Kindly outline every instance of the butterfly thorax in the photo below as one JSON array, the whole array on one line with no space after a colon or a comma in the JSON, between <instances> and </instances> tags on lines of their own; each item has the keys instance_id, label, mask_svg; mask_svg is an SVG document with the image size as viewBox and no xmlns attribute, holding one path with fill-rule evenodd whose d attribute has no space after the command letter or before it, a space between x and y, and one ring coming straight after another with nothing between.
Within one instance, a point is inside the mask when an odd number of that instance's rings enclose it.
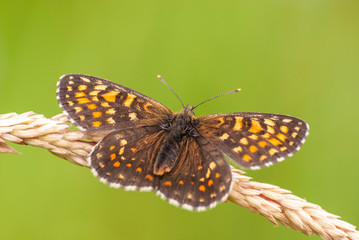
<instances>
[{"instance_id":1,"label":"butterfly thorax","mask_svg":"<svg viewBox=\"0 0 359 240\"><path fill-rule=\"evenodd\" d=\"M168 136L161 147L156 158L154 165L154 174L158 175L162 175L171 170L175 164L177 159L180 152L181 147L183 143L186 138L195 136L196 134L195 128L197 124L197 121L191 109L191 107L187 106L173 116L169 116L168 121L164 124L162 128L168 132Z\"/></svg>"}]
</instances>

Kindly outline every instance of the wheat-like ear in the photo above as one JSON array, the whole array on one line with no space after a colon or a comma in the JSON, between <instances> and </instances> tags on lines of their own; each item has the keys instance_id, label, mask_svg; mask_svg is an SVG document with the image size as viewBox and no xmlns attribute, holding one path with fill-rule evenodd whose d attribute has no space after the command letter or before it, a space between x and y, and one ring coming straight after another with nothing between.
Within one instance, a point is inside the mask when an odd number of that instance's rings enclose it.
<instances>
[{"instance_id":1,"label":"wheat-like ear","mask_svg":"<svg viewBox=\"0 0 359 240\"><path fill-rule=\"evenodd\" d=\"M289 191L273 185L269 184L250 181L250 177L246 176L243 171L233 168L232 171L234 182L234 186L228 198L229 201L248 209L263 216L276 226L279 223L287 227L303 233L307 235L316 234L327 240L340 239L359 240L359 233L353 225L338 219L339 217L329 213L324 210L318 205L309 202L294 195ZM0 115L0 152L5 153L19 153L7 145L7 141L19 144L24 144L44 148L59 157L81 166L90 167L86 159L92 148L104 135L92 134L81 131L77 131L69 130L68 120L65 115L61 114L49 119L32 112L28 112L23 114L10 113Z\"/></svg>"}]
</instances>

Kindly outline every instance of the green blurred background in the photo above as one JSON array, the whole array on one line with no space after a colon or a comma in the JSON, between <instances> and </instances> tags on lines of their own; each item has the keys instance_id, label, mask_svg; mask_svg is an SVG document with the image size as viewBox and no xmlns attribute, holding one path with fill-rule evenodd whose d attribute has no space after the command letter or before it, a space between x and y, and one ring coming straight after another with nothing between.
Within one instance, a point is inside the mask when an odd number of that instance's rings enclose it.
<instances>
[{"instance_id":1,"label":"green blurred background","mask_svg":"<svg viewBox=\"0 0 359 240\"><path fill-rule=\"evenodd\" d=\"M251 1L234 0L220 1L88 1L2 0L0 4L0 113L34 111L50 117L60 113L55 94L57 80L61 75L69 73L83 73L105 78L137 90L159 101L177 112L181 107L179 101L155 76L160 73L186 103L196 104L215 95L240 87L244 91L215 100L196 109L196 116L220 112L253 111L289 114L306 120L311 128L309 137L300 152L284 162L259 171L246 171L254 180L281 186L337 215L355 225L359 224L359 142L358 137L359 107L359 0ZM52 155L42 149L11 144L24 155L0 155L0 239L260 239L306 239L305 235L281 226L275 227L262 217L231 203L225 203L207 212L193 213L172 206L152 193L127 192L110 188L94 178L88 169L76 166ZM321 239L315 235L310 239Z\"/></svg>"}]
</instances>

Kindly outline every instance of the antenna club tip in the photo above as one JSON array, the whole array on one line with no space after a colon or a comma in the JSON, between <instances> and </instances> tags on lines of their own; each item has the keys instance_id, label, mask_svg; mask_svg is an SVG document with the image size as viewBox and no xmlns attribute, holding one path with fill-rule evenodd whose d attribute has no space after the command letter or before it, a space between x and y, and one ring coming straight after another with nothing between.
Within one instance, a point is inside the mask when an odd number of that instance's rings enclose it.
<instances>
[{"instance_id":1,"label":"antenna club tip","mask_svg":"<svg viewBox=\"0 0 359 240\"><path fill-rule=\"evenodd\" d=\"M157 75L157 78L161 79L163 77L161 75Z\"/></svg>"},{"instance_id":2,"label":"antenna club tip","mask_svg":"<svg viewBox=\"0 0 359 240\"><path fill-rule=\"evenodd\" d=\"M240 88L239 88L235 90L235 92L239 92L243 90Z\"/></svg>"}]
</instances>

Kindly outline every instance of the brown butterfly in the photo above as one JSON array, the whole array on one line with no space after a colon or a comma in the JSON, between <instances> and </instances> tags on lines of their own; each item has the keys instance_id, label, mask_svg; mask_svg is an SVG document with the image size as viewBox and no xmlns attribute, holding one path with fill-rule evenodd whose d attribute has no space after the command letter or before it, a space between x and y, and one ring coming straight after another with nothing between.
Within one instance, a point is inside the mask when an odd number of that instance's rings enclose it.
<instances>
[{"instance_id":1,"label":"brown butterfly","mask_svg":"<svg viewBox=\"0 0 359 240\"><path fill-rule=\"evenodd\" d=\"M154 191L173 204L189 210L199 211L214 207L218 203L226 200L231 189L232 183L232 177L230 167L224 155L226 155L243 168L256 169L271 165L293 155L300 148L308 134L308 125L302 120L290 116L275 114L245 112L218 114L196 117L193 112L195 107L185 106L179 113L174 113L162 104L136 91L112 82L92 76L77 74L69 74L61 77L57 90L57 99L64 112L74 124L82 130L94 132L110 132L93 149L89 157L92 171L101 181L117 188L121 187L128 190Z\"/></svg>"}]
</instances>

